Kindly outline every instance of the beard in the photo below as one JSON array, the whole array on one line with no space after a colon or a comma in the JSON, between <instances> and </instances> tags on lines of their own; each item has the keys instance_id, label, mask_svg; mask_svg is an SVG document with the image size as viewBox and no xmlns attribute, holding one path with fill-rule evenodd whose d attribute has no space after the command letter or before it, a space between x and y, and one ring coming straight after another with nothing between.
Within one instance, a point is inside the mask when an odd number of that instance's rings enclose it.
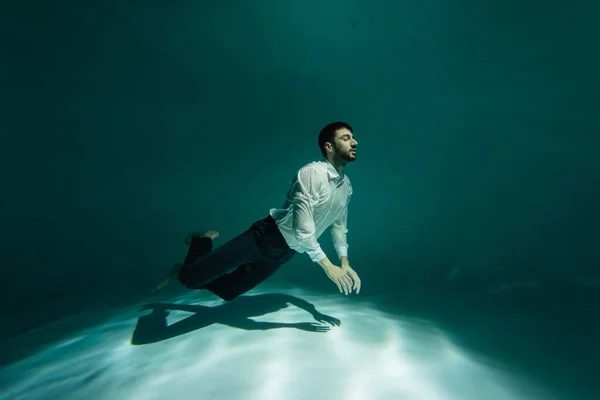
<instances>
[{"instance_id":1,"label":"beard","mask_svg":"<svg viewBox=\"0 0 600 400\"><path fill-rule=\"evenodd\" d=\"M338 148L336 148L335 159L344 163L347 163L352 162L356 160L356 154L352 153L352 149L351 149L347 151L342 151Z\"/></svg>"}]
</instances>

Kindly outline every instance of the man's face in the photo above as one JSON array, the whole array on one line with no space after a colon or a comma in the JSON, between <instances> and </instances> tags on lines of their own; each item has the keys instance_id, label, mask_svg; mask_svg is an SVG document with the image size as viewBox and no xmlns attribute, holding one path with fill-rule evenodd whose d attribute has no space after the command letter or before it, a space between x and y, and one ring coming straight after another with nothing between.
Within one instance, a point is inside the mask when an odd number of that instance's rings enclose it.
<instances>
[{"instance_id":1,"label":"man's face","mask_svg":"<svg viewBox=\"0 0 600 400\"><path fill-rule=\"evenodd\" d=\"M332 147L333 149L333 157L338 160L345 162L351 162L356 160L356 147L358 142L354 139L353 135L347 128L343 128L338 130L337 130L334 138Z\"/></svg>"}]
</instances>

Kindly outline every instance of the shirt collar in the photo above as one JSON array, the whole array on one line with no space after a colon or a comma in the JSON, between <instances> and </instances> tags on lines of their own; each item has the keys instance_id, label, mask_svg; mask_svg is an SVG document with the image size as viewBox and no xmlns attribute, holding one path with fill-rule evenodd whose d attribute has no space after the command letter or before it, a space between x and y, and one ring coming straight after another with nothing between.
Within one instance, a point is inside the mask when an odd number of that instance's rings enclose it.
<instances>
[{"instance_id":1,"label":"shirt collar","mask_svg":"<svg viewBox=\"0 0 600 400\"><path fill-rule=\"evenodd\" d=\"M343 179L343 176L340 176L340 175L332 164L325 158L323 158L322 162L325 162L329 179L336 181Z\"/></svg>"}]
</instances>

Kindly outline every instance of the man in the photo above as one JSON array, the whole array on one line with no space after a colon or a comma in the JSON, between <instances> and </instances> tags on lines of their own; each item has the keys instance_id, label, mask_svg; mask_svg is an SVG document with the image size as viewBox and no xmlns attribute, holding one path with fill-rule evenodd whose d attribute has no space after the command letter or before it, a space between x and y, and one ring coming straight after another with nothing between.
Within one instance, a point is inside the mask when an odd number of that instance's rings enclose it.
<instances>
[{"instance_id":1,"label":"man","mask_svg":"<svg viewBox=\"0 0 600 400\"><path fill-rule=\"evenodd\" d=\"M341 293L360 292L361 282L357 274L350 266L348 259L347 228L348 206L352 193L352 186L344 171L346 165L356 160L356 149L357 143L350 125L344 122L333 122L324 127L319 134L318 143L324 159L304 165L291 182L283 208L270 210L270 215L254 223L250 228L212 252L213 239L219 236L217 231L196 232L189 235L185 241L190 247L183 264L176 263L167 278L159 284L154 294L176 278L189 289L207 289L227 301L231 300L260 284L297 253L306 253L312 261L319 264L325 273L336 285ZM341 263L341 267L333 264L323 251L317 240L328 227L331 232L333 243Z\"/></svg>"}]
</instances>

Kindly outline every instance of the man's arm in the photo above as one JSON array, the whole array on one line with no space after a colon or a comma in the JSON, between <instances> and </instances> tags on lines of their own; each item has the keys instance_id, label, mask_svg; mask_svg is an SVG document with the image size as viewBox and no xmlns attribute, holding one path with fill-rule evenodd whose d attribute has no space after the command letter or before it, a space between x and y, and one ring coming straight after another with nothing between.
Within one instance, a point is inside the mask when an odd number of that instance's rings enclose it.
<instances>
[{"instance_id":1,"label":"man's arm","mask_svg":"<svg viewBox=\"0 0 600 400\"><path fill-rule=\"evenodd\" d=\"M317 262L322 266L331 264L316 239L314 218L313 213L313 207L318 201L318 195L321 178L318 172L313 168L302 168L298 173L297 178L294 183L293 208L293 230L297 241L302 246L313 262Z\"/></svg>"},{"instance_id":2,"label":"man's arm","mask_svg":"<svg viewBox=\"0 0 600 400\"><path fill-rule=\"evenodd\" d=\"M330 230L334 246L343 266L349 266L348 257L348 252L347 233L348 203L347 203L340 217L331 225Z\"/></svg>"},{"instance_id":3,"label":"man's arm","mask_svg":"<svg viewBox=\"0 0 600 400\"><path fill-rule=\"evenodd\" d=\"M348 267L349 265L349 260L347 256L341 256L340 258L342 267Z\"/></svg>"},{"instance_id":4,"label":"man's arm","mask_svg":"<svg viewBox=\"0 0 600 400\"><path fill-rule=\"evenodd\" d=\"M353 282L352 289L356 290L357 295L360 291L361 285L361 281L358 275L350 266L348 255L347 231L348 207L351 195L351 191L341 216L334 222L330 228L333 242L337 253L341 261L341 269L351 277Z\"/></svg>"},{"instance_id":5,"label":"man's arm","mask_svg":"<svg viewBox=\"0 0 600 400\"><path fill-rule=\"evenodd\" d=\"M299 172L296 180L294 184L293 207L293 230L298 243L302 246L313 262L318 263L330 279L337 285L340 292L347 294L352 291L352 280L350 276L339 267L335 266L324 253L316 239L316 232L313 214L313 207L318 201L319 190L323 177L313 168L302 168Z\"/></svg>"}]
</instances>

